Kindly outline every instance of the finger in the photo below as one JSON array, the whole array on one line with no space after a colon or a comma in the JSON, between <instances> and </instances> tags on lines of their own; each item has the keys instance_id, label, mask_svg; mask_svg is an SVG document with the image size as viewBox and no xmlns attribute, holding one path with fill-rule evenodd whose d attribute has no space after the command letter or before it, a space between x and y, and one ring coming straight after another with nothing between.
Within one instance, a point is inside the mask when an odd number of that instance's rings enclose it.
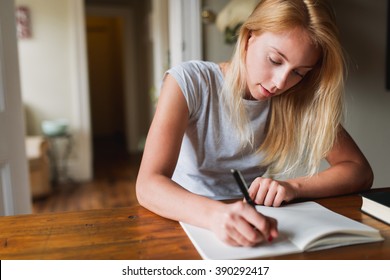
<instances>
[{"instance_id":1,"label":"finger","mask_svg":"<svg viewBox=\"0 0 390 280\"><path fill-rule=\"evenodd\" d=\"M240 211L243 215L248 223L257 229L259 236L260 240L259 242L266 240L269 240L270 237L275 238L278 236L277 224L277 220L273 218L264 215L259 212L254 208L247 205L246 208L245 208Z\"/></svg>"},{"instance_id":2,"label":"finger","mask_svg":"<svg viewBox=\"0 0 390 280\"><path fill-rule=\"evenodd\" d=\"M229 236L227 236L223 241L228 244L232 246L236 246L236 247L238 246L242 246L234 240L234 239Z\"/></svg>"},{"instance_id":3,"label":"finger","mask_svg":"<svg viewBox=\"0 0 390 280\"><path fill-rule=\"evenodd\" d=\"M268 191L264 200L264 205L267 206L272 206L274 202L278 189L278 185L279 185L276 181L272 181L269 186L269 187Z\"/></svg>"},{"instance_id":4,"label":"finger","mask_svg":"<svg viewBox=\"0 0 390 280\"><path fill-rule=\"evenodd\" d=\"M278 232L277 225L277 220L273 218L269 217L270 227L270 236L273 238L277 238L279 234Z\"/></svg>"},{"instance_id":5,"label":"finger","mask_svg":"<svg viewBox=\"0 0 390 280\"><path fill-rule=\"evenodd\" d=\"M280 187L279 187L273 203L274 208L275 207L279 207L282 204L285 199L286 195L285 194L286 192L284 188Z\"/></svg>"},{"instance_id":6,"label":"finger","mask_svg":"<svg viewBox=\"0 0 390 280\"><path fill-rule=\"evenodd\" d=\"M261 178L256 178L251 184L248 190L248 192L250 196L252 199L253 201L256 197L256 195L259 189L261 180L259 179Z\"/></svg>"},{"instance_id":7,"label":"finger","mask_svg":"<svg viewBox=\"0 0 390 280\"><path fill-rule=\"evenodd\" d=\"M227 219L221 223L223 227L220 235L225 242L237 246L252 246L258 243L262 240L262 236L255 230L253 226L246 218L248 216L252 216L256 217L258 215L256 210L251 206L246 203L240 201L229 205L228 213L225 215Z\"/></svg>"},{"instance_id":8,"label":"finger","mask_svg":"<svg viewBox=\"0 0 390 280\"><path fill-rule=\"evenodd\" d=\"M237 244L237 246L252 246L259 243L262 239L258 237L259 235L255 229L250 225L247 222L237 223L237 228L231 229L229 233L229 236L233 242Z\"/></svg>"},{"instance_id":9,"label":"finger","mask_svg":"<svg viewBox=\"0 0 390 280\"><path fill-rule=\"evenodd\" d=\"M242 217L242 218L237 221L237 230L240 235L240 240L235 239L237 240L236 241L245 246L252 246L259 243L264 240L264 236L258 231L254 225L249 222L249 221Z\"/></svg>"},{"instance_id":10,"label":"finger","mask_svg":"<svg viewBox=\"0 0 390 280\"><path fill-rule=\"evenodd\" d=\"M240 215L235 221L235 226L237 231L243 236L238 239L236 236L235 240L241 244L248 246L254 245L266 240L268 234L267 230L264 235L264 229L268 229L268 226L263 224L265 217L261 214L253 207L245 203L235 203L236 210L235 208L236 213L240 213ZM241 239L243 237L245 241Z\"/></svg>"},{"instance_id":11,"label":"finger","mask_svg":"<svg viewBox=\"0 0 390 280\"><path fill-rule=\"evenodd\" d=\"M257 181L258 186L257 195L256 193L255 202L257 204L264 204L265 199L267 195L269 188L269 179L261 178Z\"/></svg>"},{"instance_id":12,"label":"finger","mask_svg":"<svg viewBox=\"0 0 390 280\"><path fill-rule=\"evenodd\" d=\"M276 224L274 222L270 223L270 218L258 212L252 208L254 214L248 214L245 216L247 220L251 225L257 229L259 235L260 241L267 240L268 240L270 234L270 230L274 228Z\"/></svg>"},{"instance_id":13,"label":"finger","mask_svg":"<svg viewBox=\"0 0 390 280\"><path fill-rule=\"evenodd\" d=\"M227 244L231 245L232 246L239 246L239 244L230 236L232 235L231 232L233 231L233 227L232 227L228 225L222 226L222 223L221 225L221 231L216 231L220 234L217 234L220 239Z\"/></svg>"}]
</instances>

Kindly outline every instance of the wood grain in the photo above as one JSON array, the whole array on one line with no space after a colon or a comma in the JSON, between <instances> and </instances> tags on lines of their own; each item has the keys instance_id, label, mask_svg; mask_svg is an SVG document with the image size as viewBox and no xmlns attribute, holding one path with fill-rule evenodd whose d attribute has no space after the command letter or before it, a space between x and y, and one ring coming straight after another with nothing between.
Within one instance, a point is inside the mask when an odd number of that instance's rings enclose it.
<instances>
[{"instance_id":1,"label":"wood grain","mask_svg":"<svg viewBox=\"0 0 390 280\"><path fill-rule=\"evenodd\" d=\"M136 206L123 208L92 210L74 212L27 215L0 218L0 228L2 228L0 235L0 259L6 259L187 259L199 258L197 254L193 249L191 244L178 223L159 217L136 204Z\"/></svg>"},{"instance_id":2,"label":"wood grain","mask_svg":"<svg viewBox=\"0 0 390 280\"><path fill-rule=\"evenodd\" d=\"M158 216L145 209L136 203L129 207L124 207L108 209L100 209L71 212L37 214L8 217L0 217L0 259L92 259L197 259L201 258L187 236L178 223ZM385 240L380 242L342 247L331 249L276 257L271 259L390 259L390 227L383 223L361 212L361 197L357 194L317 200L317 202L330 209L355 220L379 229Z\"/></svg>"}]
</instances>

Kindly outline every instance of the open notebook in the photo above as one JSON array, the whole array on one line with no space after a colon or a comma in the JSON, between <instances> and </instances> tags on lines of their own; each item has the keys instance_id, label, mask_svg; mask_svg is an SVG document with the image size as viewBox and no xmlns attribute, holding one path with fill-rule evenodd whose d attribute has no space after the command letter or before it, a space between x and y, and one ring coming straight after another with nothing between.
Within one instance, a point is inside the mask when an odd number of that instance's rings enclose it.
<instances>
[{"instance_id":1,"label":"open notebook","mask_svg":"<svg viewBox=\"0 0 390 280\"><path fill-rule=\"evenodd\" d=\"M228 245L219 240L213 232L184 223L180 223L194 245L203 259L243 259L269 257L306 251L316 250L362 243L374 242L384 240L378 230L338 214L314 202L304 202L283 206L278 208L261 206L256 206L256 209L263 214L277 219L278 223L279 237L270 243L264 243L254 247L236 247Z\"/></svg>"}]
</instances>

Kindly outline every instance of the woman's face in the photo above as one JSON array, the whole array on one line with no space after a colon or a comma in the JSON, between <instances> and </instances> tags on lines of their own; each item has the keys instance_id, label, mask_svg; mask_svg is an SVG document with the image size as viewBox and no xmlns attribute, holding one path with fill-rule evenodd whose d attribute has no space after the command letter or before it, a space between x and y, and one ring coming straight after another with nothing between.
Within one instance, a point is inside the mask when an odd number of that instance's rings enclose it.
<instances>
[{"instance_id":1,"label":"woman's face","mask_svg":"<svg viewBox=\"0 0 390 280\"><path fill-rule=\"evenodd\" d=\"M247 44L246 66L247 74L247 86L246 99L264 100L283 93L301 81L308 72L313 69L319 58L320 54L319 49L314 46L305 32L301 29L296 28L288 32L278 33L265 32L259 35L251 34Z\"/></svg>"}]
</instances>

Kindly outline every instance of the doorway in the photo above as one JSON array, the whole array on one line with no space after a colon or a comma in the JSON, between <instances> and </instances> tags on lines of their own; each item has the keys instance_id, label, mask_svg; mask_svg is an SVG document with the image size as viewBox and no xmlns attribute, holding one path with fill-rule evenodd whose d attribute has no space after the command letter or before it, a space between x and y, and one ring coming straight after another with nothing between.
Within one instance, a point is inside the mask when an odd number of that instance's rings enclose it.
<instances>
[{"instance_id":1,"label":"doorway","mask_svg":"<svg viewBox=\"0 0 390 280\"><path fill-rule=\"evenodd\" d=\"M101 162L113 161L119 157L125 157L127 154L126 147L125 110L124 80L123 65L124 58L123 52L124 24L122 18L111 16L87 16L86 19L88 62L89 74L90 96L91 121L93 148L93 158L94 174Z\"/></svg>"}]
</instances>

